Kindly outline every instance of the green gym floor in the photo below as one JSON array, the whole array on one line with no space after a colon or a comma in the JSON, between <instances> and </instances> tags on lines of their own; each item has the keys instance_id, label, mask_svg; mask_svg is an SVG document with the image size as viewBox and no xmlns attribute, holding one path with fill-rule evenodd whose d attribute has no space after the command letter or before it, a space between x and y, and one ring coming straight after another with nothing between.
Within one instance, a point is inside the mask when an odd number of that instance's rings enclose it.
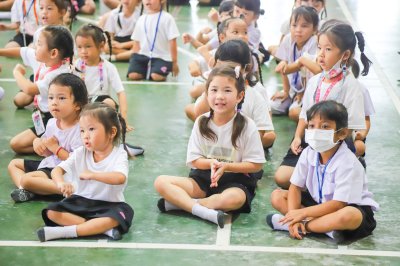
<instances>
[{"instance_id":1,"label":"green gym floor","mask_svg":"<svg viewBox=\"0 0 400 266\"><path fill-rule=\"evenodd\" d=\"M129 182L125 194L126 200L135 210L133 225L121 241L93 238L53 241L41 243L37 240L36 229L43 225L40 212L48 204L48 200L38 200L22 204L14 204L9 195L14 188L6 170L9 161L17 156L9 149L9 142L12 137L31 125L31 110L17 110L14 106L12 100L18 89L12 75L12 68L21 60L1 58L0 86L5 89L6 94L0 105L0 265L110 265L311 265L400 265L399 213L400 133L400 89L399 82L400 54L400 2L395 0L386 1L381 5L375 1L349 0L328 0L328 17L345 20L365 33L367 48L366 53L374 63L369 75L361 79L369 89L376 109L367 143L368 150L366 157L369 188L382 209L376 213L377 227L373 235L359 241L339 246L325 237L307 237L301 241L290 239L287 233L272 231L265 223L265 215L273 211L269 201L270 192L276 188L273 179L273 175L287 149L296 126L285 117L273 117L277 138L264 167L264 175L258 186L252 213L235 217L221 230L215 225L182 213L161 214L155 206L159 197L153 188L153 180L160 174L187 176L188 170L185 165L187 143L193 123L186 118L183 109L191 100L187 91L193 82L186 67L195 51L179 41L179 63L181 72L178 78L170 78L167 83L126 82L127 63L117 63L121 77L124 82L129 104L129 123L135 126L136 130L127 136L127 142L145 147L145 154L130 162ZM290 13L292 0L262 0L266 14L259 21L264 44L269 45L278 42L280 24ZM186 32L195 33L208 23L207 16L208 9L194 6L170 7L181 33ZM269 91L281 83L274 71L275 61L263 66L263 76ZM94 16L82 16L73 28L74 32L83 21L95 20L104 9L103 6ZM13 32L1 32L0 45L4 45L12 36Z\"/></svg>"}]
</instances>

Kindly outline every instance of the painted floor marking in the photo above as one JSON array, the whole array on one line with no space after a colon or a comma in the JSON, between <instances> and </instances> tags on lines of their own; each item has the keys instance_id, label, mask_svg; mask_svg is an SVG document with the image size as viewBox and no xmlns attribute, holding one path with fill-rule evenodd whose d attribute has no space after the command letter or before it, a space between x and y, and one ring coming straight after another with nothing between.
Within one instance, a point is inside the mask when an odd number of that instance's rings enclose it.
<instances>
[{"instance_id":1,"label":"painted floor marking","mask_svg":"<svg viewBox=\"0 0 400 266\"><path fill-rule=\"evenodd\" d=\"M219 246L229 246L230 244L231 231L232 221L232 216L233 215L229 214L225 217L225 224L223 229L222 227L222 229L218 227L216 241L216 245Z\"/></svg>"}]
</instances>

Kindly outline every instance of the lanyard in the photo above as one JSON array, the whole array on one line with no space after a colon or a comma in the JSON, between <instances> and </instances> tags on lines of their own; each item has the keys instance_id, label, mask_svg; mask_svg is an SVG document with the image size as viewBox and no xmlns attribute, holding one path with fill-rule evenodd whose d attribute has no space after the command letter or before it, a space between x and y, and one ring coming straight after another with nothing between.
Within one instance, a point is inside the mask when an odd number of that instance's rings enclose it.
<instances>
[{"instance_id":1,"label":"lanyard","mask_svg":"<svg viewBox=\"0 0 400 266\"><path fill-rule=\"evenodd\" d=\"M37 26L39 24L38 22L38 18L35 6L36 0L32 0L28 8L28 10L26 10L26 5L25 0L22 1L23 5L23 17L24 21L25 19L28 15L33 5L34 14Z\"/></svg>"},{"instance_id":2,"label":"lanyard","mask_svg":"<svg viewBox=\"0 0 400 266\"><path fill-rule=\"evenodd\" d=\"M326 91L323 97L322 101L325 101L330 93L332 89L343 77L343 73L341 73L333 79ZM319 79L317 88L314 94L314 103L318 103L320 100L321 89L322 83L325 79L325 77L322 77L322 74Z\"/></svg>"},{"instance_id":3,"label":"lanyard","mask_svg":"<svg viewBox=\"0 0 400 266\"><path fill-rule=\"evenodd\" d=\"M299 71L298 71L293 74L294 76L293 86L295 89L298 82L299 76ZM296 42L293 47L293 62L296 62L297 59L296 54ZM301 56L301 52L300 51L299 57Z\"/></svg>"},{"instance_id":4,"label":"lanyard","mask_svg":"<svg viewBox=\"0 0 400 266\"><path fill-rule=\"evenodd\" d=\"M147 19L148 15L146 15L144 24L144 28L146 36L146 39L150 48L150 59L152 56L152 54L155 47L155 44L158 31L160 19L162 14L162 10L161 9L157 20L156 28L152 44L150 46L150 42L148 38L148 34L146 24L147 26Z\"/></svg>"},{"instance_id":5,"label":"lanyard","mask_svg":"<svg viewBox=\"0 0 400 266\"><path fill-rule=\"evenodd\" d=\"M100 90L102 90L104 86L104 74L103 65L103 61L100 60L99 64L98 65L98 69L100 84ZM81 73L81 78L84 82L85 81L86 65L86 64L82 59L80 63Z\"/></svg>"},{"instance_id":6,"label":"lanyard","mask_svg":"<svg viewBox=\"0 0 400 266\"><path fill-rule=\"evenodd\" d=\"M42 80L46 75L52 71L53 71L59 68L60 66L61 68L62 63L55 65L49 68L44 74L40 75L41 68L42 68L44 64L42 64L44 63L40 64L39 68L36 73L35 76L35 77L34 81L37 82L38 80Z\"/></svg>"},{"instance_id":7,"label":"lanyard","mask_svg":"<svg viewBox=\"0 0 400 266\"><path fill-rule=\"evenodd\" d=\"M319 200L319 204L323 203L322 202L322 193L324 182L325 175L328 165L333 157L333 156L328 160L326 164L323 168L321 175L321 179L319 173L320 161L319 159L320 155L321 154L317 153L316 166L316 172L318 184Z\"/></svg>"}]
</instances>

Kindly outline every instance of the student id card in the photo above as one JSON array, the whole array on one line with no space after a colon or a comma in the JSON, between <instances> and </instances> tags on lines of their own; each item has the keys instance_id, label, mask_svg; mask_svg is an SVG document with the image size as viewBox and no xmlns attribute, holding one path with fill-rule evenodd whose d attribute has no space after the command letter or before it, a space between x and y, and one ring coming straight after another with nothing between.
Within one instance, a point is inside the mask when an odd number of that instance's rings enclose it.
<instances>
[{"instance_id":1,"label":"student id card","mask_svg":"<svg viewBox=\"0 0 400 266\"><path fill-rule=\"evenodd\" d=\"M45 132L45 128L41 114L42 113L38 110L35 110L32 115L32 118L34 125L36 133L36 135L40 135L44 133Z\"/></svg>"}]
</instances>

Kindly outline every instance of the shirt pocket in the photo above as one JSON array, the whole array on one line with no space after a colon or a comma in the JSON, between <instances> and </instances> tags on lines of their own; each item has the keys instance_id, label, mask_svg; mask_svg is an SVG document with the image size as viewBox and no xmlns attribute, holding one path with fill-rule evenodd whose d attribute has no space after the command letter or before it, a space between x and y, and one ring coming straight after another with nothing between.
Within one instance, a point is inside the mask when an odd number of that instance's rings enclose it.
<instances>
[{"instance_id":1,"label":"shirt pocket","mask_svg":"<svg viewBox=\"0 0 400 266\"><path fill-rule=\"evenodd\" d=\"M335 189L335 182L334 178L332 174L326 173L324 185L323 192L325 200L328 201L333 199L333 197Z\"/></svg>"}]
</instances>

